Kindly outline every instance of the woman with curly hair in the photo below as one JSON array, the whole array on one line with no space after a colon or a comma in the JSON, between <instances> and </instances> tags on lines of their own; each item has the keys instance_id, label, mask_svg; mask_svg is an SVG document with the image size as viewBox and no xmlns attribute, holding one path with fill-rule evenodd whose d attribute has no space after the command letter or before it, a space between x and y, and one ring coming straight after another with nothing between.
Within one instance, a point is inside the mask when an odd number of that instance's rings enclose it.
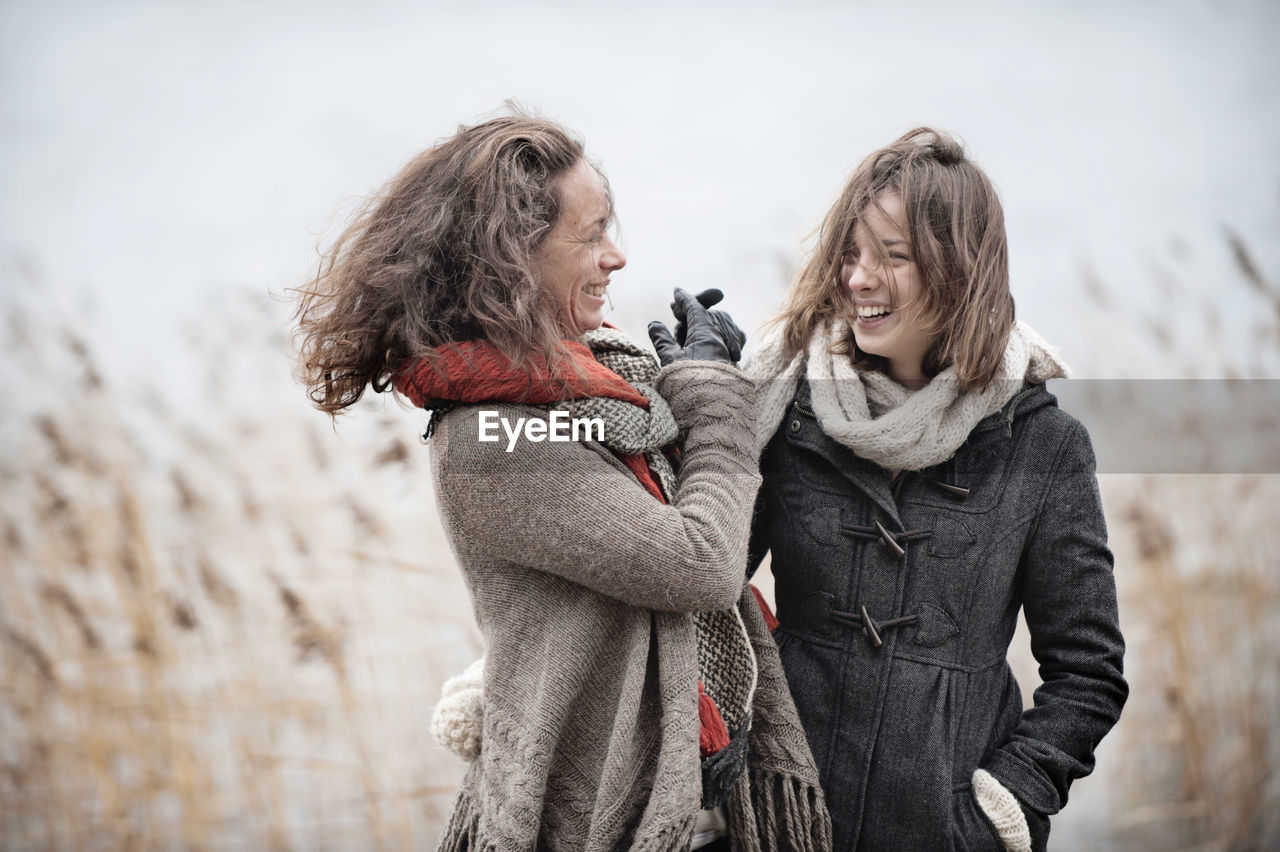
<instances>
[{"instance_id":1,"label":"woman with curly hair","mask_svg":"<svg viewBox=\"0 0 1280 852\"><path fill-rule=\"evenodd\" d=\"M758 381L762 486L753 526L751 565L771 551L780 626L774 635L827 795L838 850L1044 849L1051 815L1063 808L1072 780L1091 771L1095 746L1117 720L1127 695L1113 575L1089 436L1044 387L1045 380L1065 375L1065 366L1034 331L1014 318L1002 208L993 185L953 138L921 127L871 155L857 168L822 224L815 251L794 282L777 325L753 357L749 371ZM1005 656L1022 610L1043 681L1027 711Z\"/></svg>"},{"instance_id":2,"label":"woman with curly hair","mask_svg":"<svg viewBox=\"0 0 1280 852\"><path fill-rule=\"evenodd\" d=\"M468 588L484 643L482 730L440 849L547 849L830 848L830 827L813 763L763 616L744 579L748 526L756 487L753 387L735 365L742 340L731 320L678 290L679 342L661 324L651 330L661 361L603 322L606 290L626 259L610 236L613 202L601 171L586 161L581 144L553 122L516 114L464 128L413 160L370 201L326 257L298 307L302 375L318 408L337 415L370 388L395 391L431 411L430 462L440 514ZM548 440L565 414L604 425L576 440ZM494 423L519 424L500 440L490 440Z\"/></svg>"}]
</instances>

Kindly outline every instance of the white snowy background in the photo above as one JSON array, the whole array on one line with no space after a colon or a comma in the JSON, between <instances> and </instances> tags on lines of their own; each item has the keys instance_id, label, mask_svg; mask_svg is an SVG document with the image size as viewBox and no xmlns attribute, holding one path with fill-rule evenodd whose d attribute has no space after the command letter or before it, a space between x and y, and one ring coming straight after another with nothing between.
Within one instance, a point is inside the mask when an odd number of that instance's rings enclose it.
<instances>
[{"instance_id":1,"label":"white snowy background","mask_svg":"<svg viewBox=\"0 0 1280 852\"><path fill-rule=\"evenodd\" d=\"M479 651L464 595L434 521L416 434L421 418L383 403L365 405L335 433L289 380L287 288L302 284L354 205L421 149L515 100L578 131L611 180L629 265L612 287L616 323L640 337L648 319L664 315L672 286L723 288L727 307L750 333L775 309L809 234L862 156L920 123L956 132L999 187L1005 204L1017 313L1058 346L1079 375L1096 378L1280 376L1280 352L1267 298L1245 280L1227 235L1233 235L1270 282L1280 275L1280 50L1280 4L1263 0L1037 3L997 2L584 3L232 0L227 2L8 0L0 4L0 309L6 313L5 413L0 415L8 544L0 615L11 628L3 680L19 695L22 661L48 652L36 679L66 691L77 676L40 613L62 597L45 582L62 557L29 551L40 501L96 468L68 460L64 483L24 416L46 412L75 446L102 449L133 482L156 557L157 600L188 596L204 630L216 631L216 584L164 564L217 538L231 584L268 601L283 587L301 589L347 636L341 672L368 704L335 691L372 732L346 755L331 724L292 744L292 756L330 749L369 800L321 795L340 770L300 783L278 770L255 822L235 829L235 795L195 819L188 794L149 805L145 785L75 740L93 711L62 719L56 731L8 709L0 750L9 768L62 759L91 779L79 799L50 779L14 786L0 835L15 848L192 841L357 848L332 831L376 826L370 845L432 844L461 769L423 734L425 710L440 682ZM1103 772L1054 825L1062 847L1132 828L1106 807L1116 774ZM236 628L211 645L233 687L239 666L264 665L252 697L278 687L287 670L234 654ZM88 622L107 622L121 601L65 580ZM338 658L283 596L301 648ZM107 386L78 390L86 359L57 349L70 330ZM1262 484L1261 527L1272 526L1274 476ZM374 451L400 466L391 473L362 466ZM368 567L388 553L406 561L394 573ZM311 564L335 548L349 563ZM179 520L175 499L206 520ZM204 495L187 501L179 479Z\"/></svg>"}]
</instances>

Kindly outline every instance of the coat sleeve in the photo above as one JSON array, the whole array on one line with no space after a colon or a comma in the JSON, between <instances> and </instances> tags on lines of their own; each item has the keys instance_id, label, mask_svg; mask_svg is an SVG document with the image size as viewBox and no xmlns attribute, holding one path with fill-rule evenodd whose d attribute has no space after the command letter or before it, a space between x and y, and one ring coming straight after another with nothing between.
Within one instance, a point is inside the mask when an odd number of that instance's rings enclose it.
<instances>
[{"instance_id":1,"label":"coat sleeve","mask_svg":"<svg viewBox=\"0 0 1280 852\"><path fill-rule=\"evenodd\" d=\"M1087 432L1073 420L1055 460L1040 510L1030 532L1021 565L1024 613L1043 685L1034 692L1034 706L1023 713L1010 739L983 766L1032 810L1044 815L1056 813L1065 805L1072 780L1093 771L1095 747L1117 721L1129 690L1123 675L1124 643L1119 626L1115 580L1096 476L1094 455Z\"/></svg>"},{"instance_id":2,"label":"coat sleeve","mask_svg":"<svg viewBox=\"0 0 1280 852\"><path fill-rule=\"evenodd\" d=\"M445 442L433 464L442 517L460 561L534 568L566 579L632 605L668 611L705 611L727 609L737 602L743 587L749 519L760 480L752 456L753 386L735 367L707 362L682 361L665 368L656 379L656 387L671 406L684 441L678 492L672 504L660 503L607 452L583 443L518 440L509 454L505 435L499 443L478 442L478 409L463 409L446 419ZM506 407L507 416L537 414L533 409Z\"/></svg>"}]
</instances>

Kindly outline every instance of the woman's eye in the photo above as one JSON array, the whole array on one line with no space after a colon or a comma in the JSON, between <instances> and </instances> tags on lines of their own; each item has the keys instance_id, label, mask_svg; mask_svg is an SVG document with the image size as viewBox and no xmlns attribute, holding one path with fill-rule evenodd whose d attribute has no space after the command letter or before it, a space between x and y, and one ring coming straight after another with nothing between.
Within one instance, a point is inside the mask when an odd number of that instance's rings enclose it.
<instances>
[{"instance_id":1,"label":"woman's eye","mask_svg":"<svg viewBox=\"0 0 1280 852\"><path fill-rule=\"evenodd\" d=\"M909 257L903 254L899 253L890 253L889 257L893 260L900 261L908 261L911 259Z\"/></svg>"}]
</instances>

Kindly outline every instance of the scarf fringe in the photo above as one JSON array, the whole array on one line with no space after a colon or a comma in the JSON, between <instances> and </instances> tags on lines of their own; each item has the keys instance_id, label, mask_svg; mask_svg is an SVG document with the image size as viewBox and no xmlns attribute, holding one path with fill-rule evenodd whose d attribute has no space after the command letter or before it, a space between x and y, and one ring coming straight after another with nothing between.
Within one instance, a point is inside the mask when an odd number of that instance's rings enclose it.
<instances>
[{"instance_id":1,"label":"scarf fringe","mask_svg":"<svg viewBox=\"0 0 1280 852\"><path fill-rule=\"evenodd\" d=\"M481 837L479 824L481 813L469 796L462 794L457 799L452 814L437 848L437 852L497 852L498 846L492 841Z\"/></svg>"},{"instance_id":2,"label":"scarf fringe","mask_svg":"<svg viewBox=\"0 0 1280 852\"><path fill-rule=\"evenodd\" d=\"M734 852L828 852L833 846L831 819L825 805L825 797L819 787L788 774L753 767L739 785L733 806L728 808L730 840Z\"/></svg>"},{"instance_id":3,"label":"scarf fringe","mask_svg":"<svg viewBox=\"0 0 1280 852\"><path fill-rule=\"evenodd\" d=\"M463 794L457 800L452 814L437 848L437 852L498 852L499 846L495 841L483 836L479 826L481 813L470 796ZM656 833L635 843L632 848L649 852L682 852L689 848L694 832L697 814L693 814L688 817L670 824Z\"/></svg>"},{"instance_id":4,"label":"scarf fringe","mask_svg":"<svg viewBox=\"0 0 1280 852\"><path fill-rule=\"evenodd\" d=\"M671 824L653 835L635 842L633 849L642 850L646 852L683 852L690 847L693 837L697 815L695 814Z\"/></svg>"}]
</instances>

